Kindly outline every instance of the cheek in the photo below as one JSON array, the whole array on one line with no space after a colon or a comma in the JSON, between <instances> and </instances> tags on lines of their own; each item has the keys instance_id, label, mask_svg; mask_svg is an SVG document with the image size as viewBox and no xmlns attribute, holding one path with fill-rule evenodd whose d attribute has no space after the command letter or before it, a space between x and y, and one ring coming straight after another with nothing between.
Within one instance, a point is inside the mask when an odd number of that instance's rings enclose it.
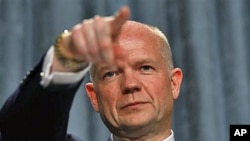
<instances>
[{"instance_id":1,"label":"cheek","mask_svg":"<svg viewBox=\"0 0 250 141\"><path fill-rule=\"evenodd\" d=\"M118 96L119 90L117 86L105 85L107 86L99 86L98 91L98 100L99 108L103 111L105 112L106 111L110 110L116 106L116 102L118 98Z\"/></svg>"},{"instance_id":2,"label":"cheek","mask_svg":"<svg viewBox=\"0 0 250 141\"><path fill-rule=\"evenodd\" d=\"M148 76L143 76L139 79L141 79L141 81L145 87L146 88L151 89L151 91L153 91L157 93L162 93L162 91L169 92L167 93L171 92L171 87L170 80L166 78L166 74L165 76L161 75L152 75Z\"/></svg>"},{"instance_id":3,"label":"cheek","mask_svg":"<svg viewBox=\"0 0 250 141\"><path fill-rule=\"evenodd\" d=\"M173 97L172 91L171 88L170 80L166 79L161 79L165 77L157 76L152 76L154 77L147 78L143 78L144 80L143 84L145 89L152 99L158 101L157 104L159 101L159 104L165 104L170 102Z\"/></svg>"},{"instance_id":4,"label":"cheek","mask_svg":"<svg viewBox=\"0 0 250 141\"><path fill-rule=\"evenodd\" d=\"M157 100L156 104L158 105L159 109L159 111L160 115L165 116L163 117L168 116L172 113L173 105L173 101L174 101L172 92L171 88L170 81L167 80L160 82L157 88L155 96L155 100Z\"/></svg>"}]
</instances>

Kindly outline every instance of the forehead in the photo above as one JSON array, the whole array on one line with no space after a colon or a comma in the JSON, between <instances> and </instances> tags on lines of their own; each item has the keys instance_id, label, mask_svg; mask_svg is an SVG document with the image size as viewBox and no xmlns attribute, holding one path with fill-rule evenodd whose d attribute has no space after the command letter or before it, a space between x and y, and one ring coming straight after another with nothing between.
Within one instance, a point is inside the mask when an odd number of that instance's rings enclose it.
<instances>
[{"instance_id":1,"label":"forehead","mask_svg":"<svg viewBox=\"0 0 250 141\"><path fill-rule=\"evenodd\" d=\"M156 60L162 59L161 52L162 45L159 36L148 26L137 22L131 21L129 21L124 24L122 29L118 38L119 46L116 48L118 48L115 52L116 59L121 61L125 61L131 60L136 61L136 60L140 61L140 59L158 59ZM95 65L95 69L99 72L101 68L106 67L107 67L106 64L97 64ZM123 56L124 57L120 57L122 59L119 59L119 56Z\"/></svg>"},{"instance_id":2,"label":"forehead","mask_svg":"<svg viewBox=\"0 0 250 141\"><path fill-rule=\"evenodd\" d=\"M132 38L140 40L144 40L145 42L149 42L155 40L155 41L160 39L158 38L157 34L153 31L153 29L147 25L138 22L132 21L127 21L123 26L121 30L120 34L118 38L119 41L130 38L130 39Z\"/></svg>"},{"instance_id":3,"label":"forehead","mask_svg":"<svg viewBox=\"0 0 250 141\"><path fill-rule=\"evenodd\" d=\"M138 50L145 51L154 50L154 52L160 53L161 51L162 45L161 40L158 34L152 28L147 25L133 21L127 21L123 26L120 33L118 39L120 49L121 48L124 50Z\"/></svg>"}]
</instances>

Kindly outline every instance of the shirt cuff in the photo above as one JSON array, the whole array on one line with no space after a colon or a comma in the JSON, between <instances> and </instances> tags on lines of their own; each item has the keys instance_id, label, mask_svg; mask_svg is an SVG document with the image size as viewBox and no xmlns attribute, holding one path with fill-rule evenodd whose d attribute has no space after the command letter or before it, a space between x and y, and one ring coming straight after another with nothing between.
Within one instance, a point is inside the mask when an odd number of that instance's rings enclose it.
<instances>
[{"instance_id":1,"label":"shirt cuff","mask_svg":"<svg viewBox=\"0 0 250 141\"><path fill-rule=\"evenodd\" d=\"M87 73L89 70L91 65L89 65L85 68L82 70L78 72L56 72L50 73L50 69L52 65L53 61L54 53L54 48L55 47L51 46L44 58L43 66L41 74L42 78L40 83L43 87L47 87L51 84L70 84L79 82Z\"/></svg>"}]
</instances>

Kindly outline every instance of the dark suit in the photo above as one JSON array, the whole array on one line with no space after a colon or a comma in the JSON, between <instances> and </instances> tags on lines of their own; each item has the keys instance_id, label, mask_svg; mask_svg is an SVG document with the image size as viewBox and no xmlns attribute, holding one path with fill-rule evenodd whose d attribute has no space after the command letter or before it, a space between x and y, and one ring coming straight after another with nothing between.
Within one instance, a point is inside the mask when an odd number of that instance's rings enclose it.
<instances>
[{"instance_id":1,"label":"dark suit","mask_svg":"<svg viewBox=\"0 0 250 141\"><path fill-rule=\"evenodd\" d=\"M80 140L66 133L67 129L70 108L72 104L74 96L81 82L76 84L68 85L64 85L50 86L47 88L43 88L40 84L41 79L40 74L43 62L42 59L35 68L26 77L20 85L16 90L9 98L5 103L0 112L0 121L1 141L67 141L76 141Z\"/></svg>"}]
</instances>

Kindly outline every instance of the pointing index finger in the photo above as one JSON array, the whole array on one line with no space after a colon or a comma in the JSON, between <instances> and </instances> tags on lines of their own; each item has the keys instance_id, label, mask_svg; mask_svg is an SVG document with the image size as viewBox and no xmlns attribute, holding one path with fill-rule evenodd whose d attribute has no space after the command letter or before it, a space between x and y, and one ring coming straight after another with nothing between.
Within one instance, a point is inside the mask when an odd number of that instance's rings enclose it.
<instances>
[{"instance_id":1,"label":"pointing index finger","mask_svg":"<svg viewBox=\"0 0 250 141\"><path fill-rule=\"evenodd\" d=\"M122 6L119 11L110 18L109 24L109 37L111 37L112 43L110 44L111 46L102 51L101 55L105 63L106 62L109 66L113 66L114 60L114 54L113 50L114 48L112 47L116 42L118 36L124 23L129 19L130 11L128 7L126 6Z\"/></svg>"},{"instance_id":2,"label":"pointing index finger","mask_svg":"<svg viewBox=\"0 0 250 141\"><path fill-rule=\"evenodd\" d=\"M123 24L128 20L130 15L130 11L129 7L125 6L124 6L122 7L121 7L119 11L114 15L114 19L111 22L111 32L114 38L115 37L119 34L119 33Z\"/></svg>"}]
</instances>

